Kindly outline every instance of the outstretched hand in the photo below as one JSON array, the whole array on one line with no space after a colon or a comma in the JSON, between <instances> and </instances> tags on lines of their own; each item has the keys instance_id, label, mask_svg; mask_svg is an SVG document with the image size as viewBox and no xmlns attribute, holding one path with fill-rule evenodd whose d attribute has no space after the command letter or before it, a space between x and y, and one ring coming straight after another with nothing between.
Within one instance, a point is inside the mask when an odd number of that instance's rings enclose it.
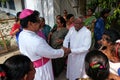
<instances>
[{"instance_id":1,"label":"outstretched hand","mask_svg":"<svg viewBox=\"0 0 120 80\"><path fill-rule=\"evenodd\" d=\"M64 56L66 56L70 54L71 52L70 48L62 47L62 48L64 51Z\"/></svg>"}]
</instances>

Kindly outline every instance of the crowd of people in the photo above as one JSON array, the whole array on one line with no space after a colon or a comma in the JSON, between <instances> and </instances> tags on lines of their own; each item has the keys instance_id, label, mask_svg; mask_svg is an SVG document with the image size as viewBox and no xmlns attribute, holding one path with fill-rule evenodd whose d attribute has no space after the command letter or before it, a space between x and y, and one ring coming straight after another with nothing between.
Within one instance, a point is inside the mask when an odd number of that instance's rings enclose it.
<instances>
[{"instance_id":1,"label":"crowd of people","mask_svg":"<svg viewBox=\"0 0 120 80\"><path fill-rule=\"evenodd\" d=\"M116 30L110 29L105 29L106 20L109 15L110 10L108 9L103 9L100 14L100 17L97 19L93 14L93 9L89 8L87 12L87 15L83 16L78 16L77 18L72 14L68 14L67 10L64 10L64 15L57 15L56 18L56 22L53 28L46 24L45 21L44 17L39 17L39 12L35 10L27 9L22 10L24 11L19 12L19 15L17 15L17 19L20 21L15 23L18 27L14 28L14 25L11 32L12 36L18 34L16 33L21 33L17 36L17 40L19 48L21 55L14 56L7 60L0 66L1 71L5 72L4 77L6 78L1 77L1 79L6 80L9 78L12 80L54 80L54 77L58 77L63 70L66 69L66 79L71 80L118 80L120 79L119 74L120 76L120 34ZM27 57L25 58L29 60L22 60L18 57L22 56L21 57ZM20 68L16 71L12 70L13 68L16 69L19 67ZM5 68L1 67L5 65ZM7 70L5 69L9 69L9 71ZM11 73L13 72L13 75ZM22 27L22 32L21 30ZM67 69L66 67L67 64ZM21 71L18 70L20 69ZM15 76L13 77L14 74Z\"/></svg>"}]
</instances>

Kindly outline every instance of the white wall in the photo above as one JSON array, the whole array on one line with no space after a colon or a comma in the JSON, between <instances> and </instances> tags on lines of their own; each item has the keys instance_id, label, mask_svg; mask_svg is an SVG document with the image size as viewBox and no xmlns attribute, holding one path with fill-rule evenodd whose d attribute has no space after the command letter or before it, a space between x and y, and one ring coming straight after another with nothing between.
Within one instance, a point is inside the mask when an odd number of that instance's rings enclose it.
<instances>
[{"instance_id":1,"label":"white wall","mask_svg":"<svg viewBox=\"0 0 120 80\"><path fill-rule=\"evenodd\" d=\"M25 8L26 8L34 10L38 10L40 13L40 17L44 17L46 21L46 24L48 24L52 27L54 24L54 13L53 0L25 0Z\"/></svg>"},{"instance_id":2,"label":"white wall","mask_svg":"<svg viewBox=\"0 0 120 80\"><path fill-rule=\"evenodd\" d=\"M72 3L74 3L73 0L54 0L54 10L55 16L59 14L62 15L63 15L63 11L66 9L68 11L68 15L70 12L70 14L74 14L74 16L75 16L79 15L77 14L77 10L74 8L73 7L74 4Z\"/></svg>"},{"instance_id":3,"label":"white wall","mask_svg":"<svg viewBox=\"0 0 120 80\"><path fill-rule=\"evenodd\" d=\"M35 4L34 6L35 3L33 3L37 0L24 0L25 2L25 8L35 10L35 6L34 8Z\"/></svg>"},{"instance_id":4,"label":"white wall","mask_svg":"<svg viewBox=\"0 0 120 80\"><path fill-rule=\"evenodd\" d=\"M21 0L14 0L16 11L17 12L22 11L22 7Z\"/></svg>"}]
</instances>

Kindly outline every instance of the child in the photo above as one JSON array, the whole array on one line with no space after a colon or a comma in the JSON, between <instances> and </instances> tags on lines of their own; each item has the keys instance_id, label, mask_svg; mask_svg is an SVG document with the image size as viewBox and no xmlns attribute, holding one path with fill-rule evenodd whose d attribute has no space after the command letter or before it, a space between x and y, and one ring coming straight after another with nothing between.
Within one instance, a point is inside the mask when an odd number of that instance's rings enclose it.
<instances>
[{"instance_id":1,"label":"child","mask_svg":"<svg viewBox=\"0 0 120 80\"><path fill-rule=\"evenodd\" d=\"M27 56L21 55L16 55L14 56L13 56L9 58L3 63L5 72L6 72L7 79L5 80L33 80L34 78L35 72L35 68L33 67L33 63L31 61ZM4 75L3 76L4 78Z\"/></svg>"},{"instance_id":2,"label":"child","mask_svg":"<svg viewBox=\"0 0 120 80\"><path fill-rule=\"evenodd\" d=\"M115 42L119 39L120 39L120 35L119 34L116 30L110 30L112 29L105 31L103 34L101 42L103 47L102 49L101 47L101 51L108 57L110 66L110 72L114 74L118 75L118 71L117 73L119 66L120 68L120 57L119 53L120 54L119 50L120 50L119 48L119 44Z\"/></svg>"},{"instance_id":3,"label":"child","mask_svg":"<svg viewBox=\"0 0 120 80\"><path fill-rule=\"evenodd\" d=\"M109 68L110 70L109 61L106 55L102 52L97 50L95 50L88 52L88 53L85 58L85 68L86 74L87 74L89 78L75 79L78 80L120 80L120 78L117 76L111 73L110 74Z\"/></svg>"},{"instance_id":4,"label":"child","mask_svg":"<svg viewBox=\"0 0 120 80\"><path fill-rule=\"evenodd\" d=\"M16 41L18 45L18 40L19 34L22 30L21 26L20 25L20 21L19 16L21 12L18 12L16 15L16 21L12 28L10 32L11 37L12 36L16 35Z\"/></svg>"},{"instance_id":5,"label":"child","mask_svg":"<svg viewBox=\"0 0 120 80\"><path fill-rule=\"evenodd\" d=\"M109 67L110 69L109 65L109 61L106 55L102 53L102 52L97 50L93 50L93 51L88 52L86 56L85 57L85 68L86 74L87 74L89 78L83 79L76 79L79 80L106 80L108 77L110 72L109 71Z\"/></svg>"},{"instance_id":6,"label":"child","mask_svg":"<svg viewBox=\"0 0 120 80\"><path fill-rule=\"evenodd\" d=\"M94 50L90 52L86 55L85 60L85 69L86 73L89 77L90 78L93 80L106 80L108 78L109 74L109 62L107 56L102 53L103 52L96 50Z\"/></svg>"}]
</instances>

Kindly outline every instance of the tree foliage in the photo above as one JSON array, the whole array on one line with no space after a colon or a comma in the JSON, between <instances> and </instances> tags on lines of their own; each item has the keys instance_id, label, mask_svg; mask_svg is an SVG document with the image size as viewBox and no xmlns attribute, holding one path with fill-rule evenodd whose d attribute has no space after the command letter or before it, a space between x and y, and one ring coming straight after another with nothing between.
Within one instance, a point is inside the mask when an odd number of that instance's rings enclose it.
<instances>
[{"instance_id":1,"label":"tree foliage","mask_svg":"<svg viewBox=\"0 0 120 80\"><path fill-rule=\"evenodd\" d=\"M94 10L98 9L96 13L97 14L99 14L102 9L107 8L111 9L111 14L108 18L108 21L106 25L106 28L108 28L112 27L116 25L116 26L120 26L120 0L90 0L90 1L87 5L87 7L93 8Z\"/></svg>"},{"instance_id":2,"label":"tree foliage","mask_svg":"<svg viewBox=\"0 0 120 80\"><path fill-rule=\"evenodd\" d=\"M0 0L0 2L4 4L6 2L10 0Z\"/></svg>"},{"instance_id":3,"label":"tree foliage","mask_svg":"<svg viewBox=\"0 0 120 80\"><path fill-rule=\"evenodd\" d=\"M0 2L5 2L9 0L7 0L0 0Z\"/></svg>"}]
</instances>

